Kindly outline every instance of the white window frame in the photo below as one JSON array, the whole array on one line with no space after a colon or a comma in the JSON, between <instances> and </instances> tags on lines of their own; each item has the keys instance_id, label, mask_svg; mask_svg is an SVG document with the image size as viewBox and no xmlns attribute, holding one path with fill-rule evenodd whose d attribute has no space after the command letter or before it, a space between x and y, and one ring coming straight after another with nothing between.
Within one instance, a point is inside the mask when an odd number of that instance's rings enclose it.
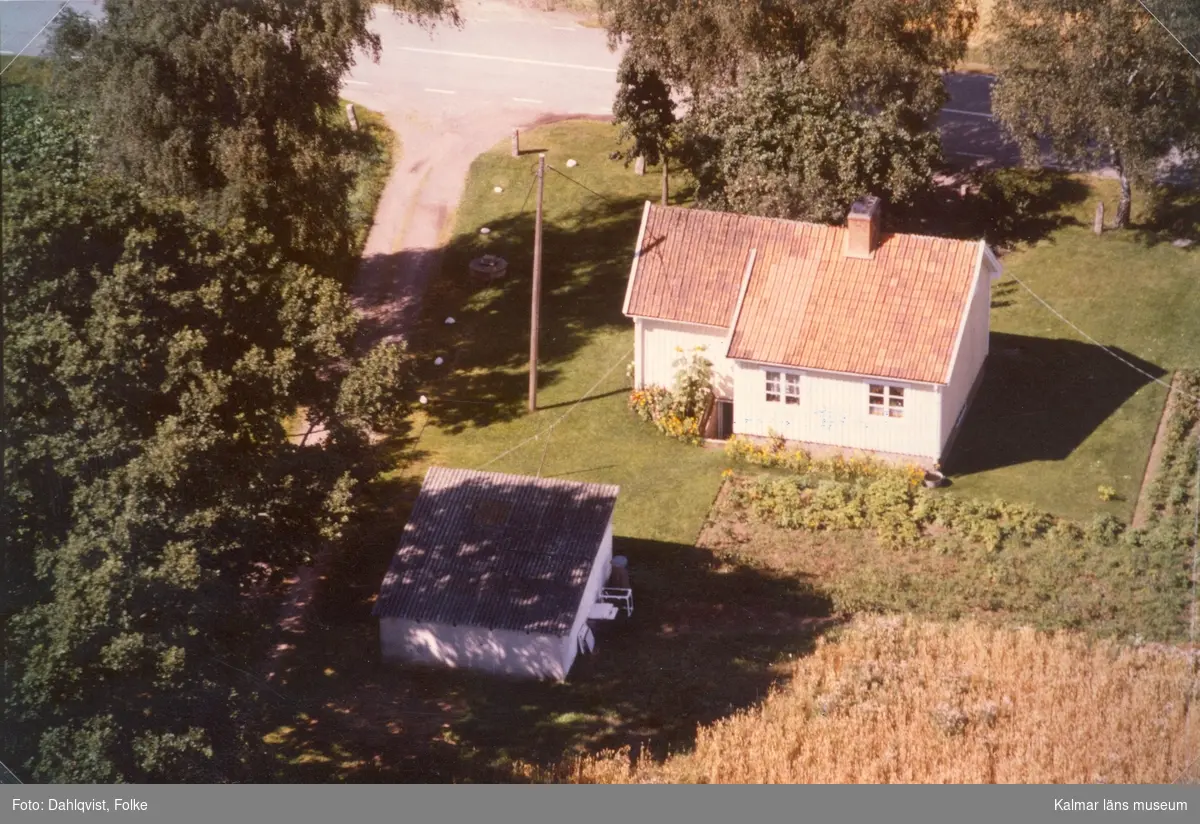
<instances>
[{"instance_id":1,"label":"white window frame","mask_svg":"<svg viewBox=\"0 0 1200 824\"><path fill-rule=\"evenodd\" d=\"M868 390L868 412L870 416L893 418L904 418L906 387L884 384L869 383L867 386Z\"/></svg>"},{"instance_id":2,"label":"white window frame","mask_svg":"<svg viewBox=\"0 0 1200 824\"><path fill-rule=\"evenodd\" d=\"M765 391L764 395L766 403L776 403L780 402L782 394L782 373L778 371L765 370Z\"/></svg>"},{"instance_id":3,"label":"white window frame","mask_svg":"<svg viewBox=\"0 0 1200 824\"><path fill-rule=\"evenodd\" d=\"M800 405L800 375L796 373L773 370L764 370L765 382L764 398L767 403L781 403L785 405Z\"/></svg>"},{"instance_id":4,"label":"white window frame","mask_svg":"<svg viewBox=\"0 0 1200 824\"><path fill-rule=\"evenodd\" d=\"M784 373L783 392L783 400L785 405L799 405L800 401L800 375L795 373Z\"/></svg>"}]
</instances>

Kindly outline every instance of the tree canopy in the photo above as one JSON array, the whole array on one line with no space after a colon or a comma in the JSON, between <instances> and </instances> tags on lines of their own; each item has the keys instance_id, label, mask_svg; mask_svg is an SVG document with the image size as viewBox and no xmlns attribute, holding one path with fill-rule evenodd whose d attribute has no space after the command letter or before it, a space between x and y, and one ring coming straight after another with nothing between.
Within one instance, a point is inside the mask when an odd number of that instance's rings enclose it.
<instances>
[{"instance_id":1,"label":"tree canopy","mask_svg":"<svg viewBox=\"0 0 1200 824\"><path fill-rule=\"evenodd\" d=\"M92 178L50 186L34 185L36 164L16 184L6 176L4 206L4 398L6 420L4 508L12 605L21 609L8 626L9 706L20 727L37 732L36 777L50 781L213 780L212 753L228 753L233 744L228 719L237 709L225 660L256 628L247 587L265 571L304 563L336 529L361 460L365 429L386 426L404 388L401 352L377 349L365 370L348 360L355 319L340 285L280 256L270 236L237 220L215 229L185 208L144 198L123 181ZM288 442L281 423L303 402L331 429L325 447L311 450Z\"/></svg>"},{"instance_id":2,"label":"tree canopy","mask_svg":"<svg viewBox=\"0 0 1200 824\"><path fill-rule=\"evenodd\" d=\"M61 97L4 83L3 98L4 487L2 505L6 536L0 633L5 745L36 780L51 782L234 780L248 746L241 719L260 684L249 673L274 609L260 594L336 536L356 507L355 485L374 474L367 436L401 427L408 408L408 363L402 348L388 343L363 354L355 350L356 319L336 264L350 253L345 128L330 115L340 74L353 47L372 44L364 24L369 8L356 0L149 3L110 0L106 22L85 31L74 18L57 35L60 56L79 56ZM300 408L326 433L320 446L291 443L282 423ZM438 0L422 0L413 10L450 8Z\"/></svg>"},{"instance_id":3,"label":"tree canopy","mask_svg":"<svg viewBox=\"0 0 1200 824\"><path fill-rule=\"evenodd\" d=\"M790 57L808 66L811 82L827 93L868 108L904 101L907 116L919 121L933 117L945 98L938 70L949 68L964 55L967 38L976 20L974 0L725 0L699 3L688 0L600 0L601 17L613 43L623 42L644 61L657 69L666 81L698 99L736 85L744 72L762 61Z\"/></svg>"},{"instance_id":4,"label":"tree canopy","mask_svg":"<svg viewBox=\"0 0 1200 824\"><path fill-rule=\"evenodd\" d=\"M669 144L676 123L675 104L671 97L672 90L655 68L647 64L633 51L623 56L617 75L618 90L613 105L614 120L620 128L618 140L631 143L628 157L642 156L650 164L658 164L666 158Z\"/></svg>"},{"instance_id":5,"label":"tree canopy","mask_svg":"<svg viewBox=\"0 0 1200 824\"><path fill-rule=\"evenodd\" d=\"M822 89L794 58L785 58L748 71L735 90L702 100L683 122L683 157L698 183L698 199L707 206L756 215L829 222L842 220L851 201L864 194L875 194L901 203L926 186L940 157L936 133L909 131L902 123L901 105L894 104L874 113L860 111Z\"/></svg>"},{"instance_id":6,"label":"tree canopy","mask_svg":"<svg viewBox=\"0 0 1200 824\"><path fill-rule=\"evenodd\" d=\"M105 0L105 18L97 24L68 12L52 43L67 79L65 92L88 106L99 140L99 159L110 169L156 193L196 201L222 220L236 215L268 230L289 254L320 267L345 264L351 252L344 194L351 185L346 130L341 128L337 106L340 80L358 56L377 57L380 42L368 28L370 0L317 0L230 2L223 0L176 0L166 3L137 0ZM457 11L450 0L393 0L393 7L425 21L444 15L457 23Z\"/></svg>"},{"instance_id":7,"label":"tree canopy","mask_svg":"<svg viewBox=\"0 0 1200 824\"><path fill-rule=\"evenodd\" d=\"M1140 5L1119 0L999 0L994 11L991 59L999 74L993 93L993 109L1000 121L1015 135L1029 161L1041 164L1040 140L1046 140L1061 159L1093 165L1110 165L1118 171L1122 193L1114 223L1123 227L1129 219L1132 198L1131 183L1152 181L1159 161L1175 149L1181 158L1200 150L1200 66ZM1195 25L1195 19L1175 15L1175 19Z\"/></svg>"}]
</instances>

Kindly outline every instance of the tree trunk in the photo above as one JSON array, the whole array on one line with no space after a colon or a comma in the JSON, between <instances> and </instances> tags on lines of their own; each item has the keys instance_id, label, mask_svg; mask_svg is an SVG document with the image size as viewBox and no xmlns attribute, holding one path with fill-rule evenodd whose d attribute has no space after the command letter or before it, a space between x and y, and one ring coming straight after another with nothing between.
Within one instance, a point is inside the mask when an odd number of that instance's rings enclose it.
<instances>
[{"instance_id":1,"label":"tree trunk","mask_svg":"<svg viewBox=\"0 0 1200 824\"><path fill-rule=\"evenodd\" d=\"M1114 219L1114 227L1120 229L1126 228L1129 222L1132 196L1131 191L1131 185L1119 151L1113 151L1114 164L1119 175L1120 187L1120 196Z\"/></svg>"},{"instance_id":2,"label":"tree trunk","mask_svg":"<svg viewBox=\"0 0 1200 824\"><path fill-rule=\"evenodd\" d=\"M668 170L668 162L665 153L662 158L662 205L668 205L669 193Z\"/></svg>"}]
</instances>

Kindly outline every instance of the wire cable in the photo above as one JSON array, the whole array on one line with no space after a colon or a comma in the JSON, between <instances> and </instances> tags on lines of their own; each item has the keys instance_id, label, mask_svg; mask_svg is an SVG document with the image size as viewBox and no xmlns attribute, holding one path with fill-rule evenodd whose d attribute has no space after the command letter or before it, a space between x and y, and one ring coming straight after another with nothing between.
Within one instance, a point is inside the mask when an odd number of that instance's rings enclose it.
<instances>
[{"instance_id":1,"label":"wire cable","mask_svg":"<svg viewBox=\"0 0 1200 824\"><path fill-rule=\"evenodd\" d=\"M1049 311L1091 343L1100 348L1117 360L1150 380L1167 388L1169 392L1173 392L1200 403L1200 396L1192 395L1149 373L1121 356L1109 347L1101 343L1066 317L1035 292L1019 278L1014 275L1008 275Z\"/></svg>"},{"instance_id":2,"label":"wire cable","mask_svg":"<svg viewBox=\"0 0 1200 824\"><path fill-rule=\"evenodd\" d=\"M553 171L569 181L597 197L606 203L611 203L609 199L552 166L547 165L547 168Z\"/></svg>"},{"instance_id":3,"label":"wire cable","mask_svg":"<svg viewBox=\"0 0 1200 824\"><path fill-rule=\"evenodd\" d=\"M603 383L620 364L628 359L633 353L633 347L623 354L595 383L591 388L560 416L545 429L525 439L476 468L481 470L524 446L548 434L572 412L580 403L589 398L594 391Z\"/></svg>"},{"instance_id":4,"label":"wire cable","mask_svg":"<svg viewBox=\"0 0 1200 824\"><path fill-rule=\"evenodd\" d=\"M1142 0L1137 1L1143 8L1184 50L1194 61L1200 64L1200 60L1187 46L1179 37L1174 34Z\"/></svg>"},{"instance_id":5,"label":"wire cable","mask_svg":"<svg viewBox=\"0 0 1200 824\"><path fill-rule=\"evenodd\" d=\"M63 3L58 10L34 36L14 56L4 68L0 70L0 76L16 62L16 61L38 38L50 25L67 7L67 3Z\"/></svg>"}]
</instances>

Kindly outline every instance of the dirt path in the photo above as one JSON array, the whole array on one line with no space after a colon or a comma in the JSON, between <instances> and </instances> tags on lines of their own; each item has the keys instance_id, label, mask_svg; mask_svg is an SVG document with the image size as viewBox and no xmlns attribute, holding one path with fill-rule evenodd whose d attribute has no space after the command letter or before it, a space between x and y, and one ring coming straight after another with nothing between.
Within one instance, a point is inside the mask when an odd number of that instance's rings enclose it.
<instances>
[{"instance_id":1,"label":"dirt path","mask_svg":"<svg viewBox=\"0 0 1200 824\"><path fill-rule=\"evenodd\" d=\"M1168 393L1156 432L1143 479L1141 484L1132 520L1132 529L1143 528L1148 522L1151 510L1148 498L1150 487L1160 468L1165 447L1165 434L1167 425L1177 400L1175 389L1178 378L1178 371L1171 379L1171 389Z\"/></svg>"},{"instance_id":2,"label":"dirt path","mask_svg":"<svg viewBox=\"0 0 1200 824\"><path fill-rule=\"evenodd\" d=\"M433 120L414 114L388 115L388 123L401 140L402 154L383 193L367 243L354 289L354 306L364 318L363 333L369 342L403 340L415 321L426 285L439 268L442 248L449 235L455 210L471 164L476 157L510 134L514 126L523 125L514 112L501 110L470 115L449 115Z\"/></svg>"}]
</instances>

